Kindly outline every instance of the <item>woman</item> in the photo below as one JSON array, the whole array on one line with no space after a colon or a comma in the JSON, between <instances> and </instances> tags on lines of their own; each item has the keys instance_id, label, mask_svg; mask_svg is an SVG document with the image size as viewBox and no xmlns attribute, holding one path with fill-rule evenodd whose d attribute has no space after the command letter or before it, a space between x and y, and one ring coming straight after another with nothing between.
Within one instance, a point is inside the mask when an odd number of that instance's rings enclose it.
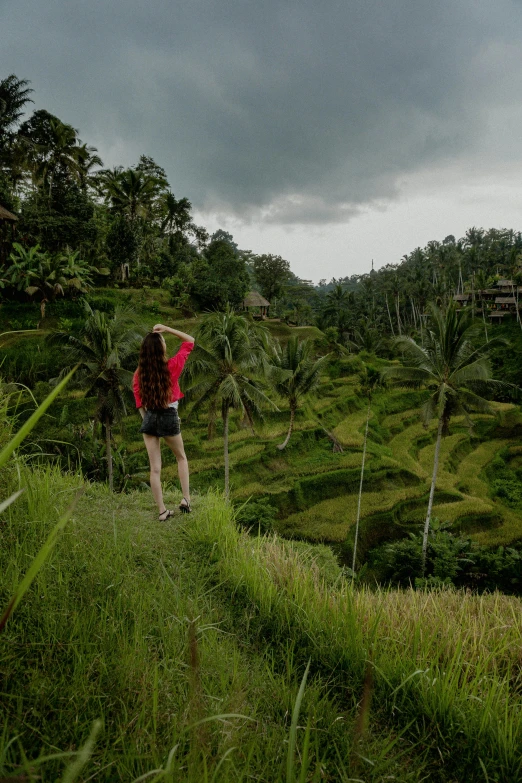
<instances>
[{"instance_id":1,"label":"woman","mask_svg":"<svg viewBox=\"0 0 522 783\"><path fill-rule=\"evenodd\" d=\"M190 513L189 471L181 434L177 409L179 400L184 396L180 389L178 381L186 361L194 346L194 337L162 324L157 324L143 340L140 351L139 364L133 378L133 389L137 408L143 419L140 431L143 435L150 462L150 484L153 496L159 511L159 521L166 521L174 512L165 507L161 485L161 457L160 438L163 438L176 457L183 498L179 508L182 513ZM168 360L165 341L161 333L172 334L183 341L177 353Z\"/></svg>"}]
</instances>

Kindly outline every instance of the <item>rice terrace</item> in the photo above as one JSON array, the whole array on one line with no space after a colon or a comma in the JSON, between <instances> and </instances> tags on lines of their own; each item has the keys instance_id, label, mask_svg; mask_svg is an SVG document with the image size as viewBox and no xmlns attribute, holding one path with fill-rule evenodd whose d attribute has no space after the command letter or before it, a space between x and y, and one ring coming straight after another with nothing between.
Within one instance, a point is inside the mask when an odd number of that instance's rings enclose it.
<instances>
[{"instance_id":1,"label":"rice terrace","mask_svg":"<svg viewBox=\"0 0 522 783\"><path fill-rule=\"evenodd\" d=\"M30 82L12 75L0 81L0 521L0 781L59 781L335 783L522 783L522 234L516 230L471 228L459 239L451 235L415 249L399 262L315 284L299 277L279 255L241 250L230 232L197 226L189 199L174 197L165 169L144 154L133 166L108 168L74 128L44 109L30 109ZM149 386L143 367L161 368ZM147 340L158 353L154 361L145 352ZM153 418L170 428L151 430Z\"/></svg>"}]
</instances>

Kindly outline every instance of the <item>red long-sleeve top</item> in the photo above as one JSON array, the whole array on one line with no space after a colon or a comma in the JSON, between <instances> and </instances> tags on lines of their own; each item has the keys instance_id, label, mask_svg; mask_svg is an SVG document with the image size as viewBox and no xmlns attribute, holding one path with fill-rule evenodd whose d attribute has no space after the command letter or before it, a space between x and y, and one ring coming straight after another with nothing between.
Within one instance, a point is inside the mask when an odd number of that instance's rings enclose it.
<instances>
[{"instance_id":1,"label":"red long-sleeve top","mask_svg":"<svg viewBox=\"0 0 522 783\"><path fill-rule=\"evenodd\" d=\"M183 342L178 351L173 357L169 359L167 365L170 373L172 384L172 389L171 402L174 402L184 397L179 386L179 378L184 367L186 361L194 346L194 342ZM139 388L138 370L133 375L133 391L137 408L143 407Z\"/></svg>"}]
</instances>

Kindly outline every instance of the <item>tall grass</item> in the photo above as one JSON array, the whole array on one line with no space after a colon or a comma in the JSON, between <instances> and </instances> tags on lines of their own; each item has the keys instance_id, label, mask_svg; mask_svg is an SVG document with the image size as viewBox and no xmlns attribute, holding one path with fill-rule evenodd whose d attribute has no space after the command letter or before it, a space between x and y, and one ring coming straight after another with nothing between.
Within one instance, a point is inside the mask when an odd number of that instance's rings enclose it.
<instances>
[{"instance_id":1,"label":"tall grass","mask_svg":"<svg viewBox=\"0 0 522 783\"><path fill-rule=\"evenodd\" d=\"M520 699L522 680L520 673L522 628L521 601L497 595L479 597L460 593L372 592L353 589L346 583L334 591L322 583L318 570L302 567L297 556L281 548L276 539L253 541L218 516L200 519L190 532L190 537L198 546L207 545L213 556L216 583L247 608L255 631L276 646L292 637L301 660L311 658L312 668L340 681L338 685L356 692L363 680L367 660L375 669L375 699L391 718L428 727L453 774L464 776L458 779L483 780L485 768L490 780L522 781L522 707Z\"/></svg>"}]
</instances>

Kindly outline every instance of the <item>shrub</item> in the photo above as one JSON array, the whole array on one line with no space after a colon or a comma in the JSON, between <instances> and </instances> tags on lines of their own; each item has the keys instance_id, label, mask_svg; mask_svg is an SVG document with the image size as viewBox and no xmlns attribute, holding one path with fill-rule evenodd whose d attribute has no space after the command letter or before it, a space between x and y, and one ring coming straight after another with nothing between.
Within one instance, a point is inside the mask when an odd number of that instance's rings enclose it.
<instances>
[{"instance_id":1,"label":"shrub","mask_svg":"<svg viewBox=\"0 0 522 783\"><path fill-rule=\"evenodd\" d=\"M95 295L90 295L86 297L88 302L92 309L111 314L115 311L115 302L108 296L97 294Z\"/></svg>"},{"instance_id":2,"label":"shrub","mask_svg":"<svg viewBox=\"0 0 522 783\"><path fill-rule=\"evenodd\" d=\"M498 497L502 500L509 506L515 508L520 508L522 505L522 482L515 476L511 477L494 479L491 485L493 495Z\"/></svg>"},{"instance_id":3,"label":"shrub","mask_svg":"<svg viewBox=\"0 0 522 783\"><path fill-rule=\"evenodd\" d=\"M489 464L486 472L489 480L492 494L500 499L507 505L513 508L522 508L522 477L519 470L512 470L508 465L507 461L511 456L507 449L502 449Z\"/></svg>"},{"instance_id":4,"label":"shrub","mask_svg":"<svg viewBox=\"0 0 522 783\"><path fill-rule=\"evenodd\" d=\"M377 547L369 553L369 562L373 577L383 582L402 587L414 586L423 589L444 586L450 586L470 588L482 592L486 590L501 590L506 593L522 595L522 552L516 547L500 547L493 550L472 542L469 538L453 535L446 526L436 522L429 537L425 576L421 577L422 533L411 533L407 538Z\"/></svg>"},{"instance_id":5,"label":"shrub","mask_svg":"<svg viewBox=\"0 0 522 783\"><path fill-rule=\"evenodd\" d=\"M254 533L263 532L267 532L272 530L276 514L276 510L268 497L261 497L254 500L250 500L238 507L235 517L237 522L245 528L252 528Z\"/></svg>"},{"instance_id":6,"label":"shrub","mask_svg":"<svg viewBox=\"0 0 522 783\"><path fill-rule=\"evenodd\" d=\"M32 337L5 347L2 352L2 374L11 381L24 384L32 389L39 381L46 381L58 375L63 366L63 359L60 349L50 345L42 339Z\"/></svg>"}]
</instances>

